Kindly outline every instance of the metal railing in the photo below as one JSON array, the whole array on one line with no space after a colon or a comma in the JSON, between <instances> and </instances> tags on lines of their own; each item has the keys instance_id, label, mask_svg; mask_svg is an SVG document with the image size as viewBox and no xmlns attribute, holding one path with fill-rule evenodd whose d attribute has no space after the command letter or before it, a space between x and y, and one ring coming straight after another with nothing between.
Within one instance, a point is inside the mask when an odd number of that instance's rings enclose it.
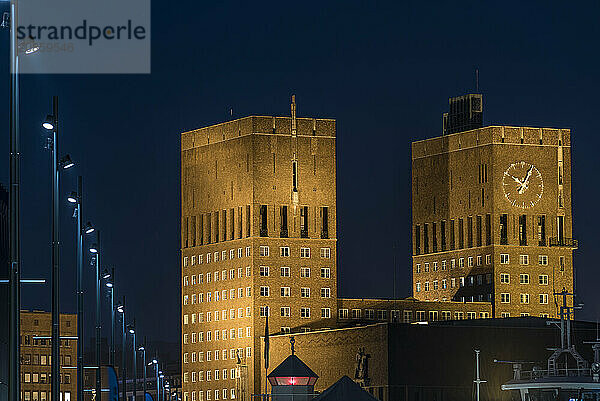
<instances>
[{"instance_id":1,"label":"metal railing","mask_svg":"<svg viewBox=\"0 0 600 401\"><path fill-rule=\"evenodd\" d=\"M530 380L539 379L545 377L592 377L591 368L580 369L572 368L573 369L563 368L556 368L553 372L546 369L537 369L530 371L520 371L520 380Z\"/></svg>"},{"instance_id":2,"label":"metal railing","mask_svg":"<svg viewBox=\"0 0 600 401\"><path fill-rule=\"evenodd\" d=\"M553 247L561 247L578 248L578 240L571 238L565 238L551 237L548 242L548 246Z\"/></svg>"}]
</instances>

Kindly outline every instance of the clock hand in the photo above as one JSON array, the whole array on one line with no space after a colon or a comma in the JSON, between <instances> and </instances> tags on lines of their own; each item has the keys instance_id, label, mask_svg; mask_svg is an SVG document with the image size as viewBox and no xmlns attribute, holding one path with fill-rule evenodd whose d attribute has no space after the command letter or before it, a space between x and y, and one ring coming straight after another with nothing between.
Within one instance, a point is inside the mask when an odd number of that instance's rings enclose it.
<instances>
[{"instance_id":1,"label":"clock hand","mask_svg":"<svg viewBox=\"0 0 600 401\"><path fill-rule=\"evenodd\" d=\"M517 178L511 175L511 178L519 184L522 185L523 183Z\"/></svg>"},{"instance_id":2,"label":"clock hand","mask_svg":"<svg viewBox=\"0 0 600 401\"><path fill-rule=\"evenodd\" d=\"M533 166L531 166L528 170L525 178L522 183L522 185L520 189L519 188L519 193L522 194L528 187L528 182L531 176L532 170L533 170Z\"/></svg>"}]
</instances>

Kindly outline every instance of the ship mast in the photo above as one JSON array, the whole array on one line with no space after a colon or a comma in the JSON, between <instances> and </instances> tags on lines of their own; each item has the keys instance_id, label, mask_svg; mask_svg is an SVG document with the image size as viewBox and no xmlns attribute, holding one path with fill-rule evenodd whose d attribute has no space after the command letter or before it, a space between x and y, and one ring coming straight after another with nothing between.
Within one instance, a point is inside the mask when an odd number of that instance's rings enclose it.
<instances>
[{"instance_id":1,"label":"ship mast","mask_svg":"<svg viewBox=\"0 0 600 401\"><path fill-rule=\"evenodd\" d=\"M481 383L485 383L488 381L484 380L480 380L479 364L479 358L480 350L475 350L476 358L476 378L473 383L476 383L476 401L480 401L480 385Z\"/></svg>"}]
</instances>

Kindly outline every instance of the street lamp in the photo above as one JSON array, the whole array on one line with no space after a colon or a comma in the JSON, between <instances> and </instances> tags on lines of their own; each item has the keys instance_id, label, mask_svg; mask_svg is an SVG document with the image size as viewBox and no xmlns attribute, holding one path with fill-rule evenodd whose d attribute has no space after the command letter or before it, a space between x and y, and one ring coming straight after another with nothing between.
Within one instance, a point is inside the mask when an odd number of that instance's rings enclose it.
<instances>
[{"instance_id":1,"label":"street lamp","mask_svg":"<svg viewBox=\"0 0 600 401\"><path fill-rule=\"evenodd\" d=\"M101 319L100 296L100 287L101 283L100 272L100 254L98 245L100 242L100 233L98 230L96 234L97 243L92 245L89 250L94 256L96 275L96 336L95 340L96 350L96 365L98 368L96 371L96 381L95 386L97 395L101 398L101 362L100 353ZM52 401L58 401L57 399Z\"/></svg>"},{"instance_id":2,"label":"street lamp","mask_svg":"<svg viewBox=\"0 0 600 401\"><path fill-rule=\"evenodd\" d=\"M158 361L155 357L150 364L147 365L153 364L155 369L156 383L156 387L157 401L160 401L160 395L159 380L159 376Z\"/></svg>"},{"instance_id":3,"label":"street lamp","mask_svg":"<svg viewBox=\"0 0 600 401\"><path fill-rule=\"evenodd\" d=\"M51 393L52 401L59 401L60 384L60 314L59 293L60 289L59 274L59 194L59 172L75 165L68 154L58 161L58 97L53 95L52 104L52 114L47 116L42 125L46 130L52 131L52 136L48 140L48 146L51 151L52 161L52 271L51 275L52 287L51 291L52 297L52 303L51 307L52 315L52 327L51 336L52 340L51 353L52 357L51 372Z\"/></svg>"},{"instance_id":4,"label":"street lamp","mask_svg":"<svg viewBox=\"0 0 600 401\"><path fill-rule=\"evenodd\" d=\"M82 176L78 176L77 185L77 192L72 192L67 198L68 202L76 204L77 230L77 338L77 386L78 400L83 400L83 367L84 339L83 331L84 327L83 318L83 303L84 299L83 286L83 256L84 236L93 232L94 228L90 222L83 226L83 203Z\"/></svg>"},{"instance_id":5,"label":"street lamp","mask_svg":"<svg viewBox=\"0 0 600 401\"><path fill-rule=\"evenodd\" d=\"M109 357L109 364L115 366L115 316L114 293L114 287L115 277L114 266L110 273L106 268L102 274L102 278L106 281L105 286L110 290L111 308L111 337Z\"/></svg>"},{"instance_id":6,"label":"street lamp","mask_svg":"<svg viewBox=\"0 0 600 401\"><path fill-rule=\"evenodd\" d=\"M123 300L118 305L116 309L122 316L122 353L121 351L122 357L121 365L122 387L122 401L127 401L126 394L126 365L125 358L126 338L126 334L125 327L126 329L125 318L125 311L124 306L125 298L123 295Z\"/></svg>"},{"instance_id":7,"label":"street lamp","mask_svg":"<svg viewBox=\"0 0 600 401\"><path fill-rule=\"evenodd\" d=\"M162 395L161 399L164 401L165 401L164 386L164 377L165 377L161 370L160 372L159 370L159 377L161 385L161 395Z\"/></svg>"},{"instance_id":8,"label":"street lamp","mask_svg":"<svg viewBox=\"0 0 600 401\"><path fill-rule=\"evenodd\" d=\"M143 353L143 393L144 393L143 397L143 401L145 401L146 400L147 384L146 385L147 379L147 374L146 355L146 351L145 347L146 343L146 339L144 336L144 345L140 346L137 350Z\"/></svg>"},{"instance_id":9,"label":"street lamp","mask_svg":"<svg viewBox=\"0 0 600 401\"><path fill-rule=\"evenodd\" d=\"M135 326L135 320L134 318L134 323L130 325L129 326L129 332L132 336L132 340L133 362L133 401L136 401L137 377L137 368L136 357L137 353L136 348L136 344L135 337L136 339Z\"/></svg>"}]
</instances>

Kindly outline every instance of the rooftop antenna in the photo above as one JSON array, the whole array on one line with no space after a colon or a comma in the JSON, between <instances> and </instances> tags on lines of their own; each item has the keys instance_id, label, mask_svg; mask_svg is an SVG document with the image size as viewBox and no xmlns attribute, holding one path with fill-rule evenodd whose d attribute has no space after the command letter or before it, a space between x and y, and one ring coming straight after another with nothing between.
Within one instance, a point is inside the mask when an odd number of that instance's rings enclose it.
<instances>
[{"instance_id":1,"label":"rooftop antenna","mask_svg":"<svg viewBox=\"0 0 600 401\"><path fill-rule=\"evenodd\" d=\"M473 381L476 385L476 401L480 401L480 384L488 382L485 380L481 380L480 377L479 366L479 362L480 350L473 350L475 351L476 359L476 379Z\"/></svg>"},{"instance_id":2,"label":"rooftop antenna","mask_svg":"<svg viewBox=\"0 0 600 401\"><path fill-rule=\"evenodd\" d=\"M479 93L479 71L477 67L475 71L476 85L476 93Z\"/></svg>"},{"instance_id":3,"label":"rooftop antenna","mask_svg":"<svg viewBox=\"0 0 600 401\"><path fill-rule=\"evenodd\" d=\"M233 108L230 108L230 115L232 118L233 114Z\"/></svg>"}]
</instances>

